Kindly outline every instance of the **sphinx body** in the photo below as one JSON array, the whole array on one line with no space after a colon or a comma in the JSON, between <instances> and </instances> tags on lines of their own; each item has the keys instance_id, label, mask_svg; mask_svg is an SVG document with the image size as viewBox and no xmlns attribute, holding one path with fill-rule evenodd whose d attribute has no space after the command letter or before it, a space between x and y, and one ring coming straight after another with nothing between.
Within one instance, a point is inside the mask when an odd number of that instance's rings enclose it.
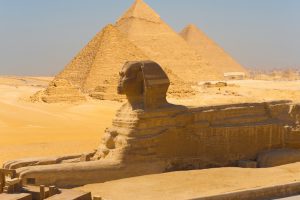
<instances>
[{"instance_id":1,"label":"sphinx body","mask_svg":"<svg viewBox=\"0 0 300 200\"><path fill-rule=\"evenodd\" d=\"M79 155L70 155L57 158L44 158L19 160L8 162L3 167L7 169L16 169L18 175L24 184L47 185L56 185L60 187L69 187L135 176L178 170L200 169L212 167L235 166L241 160L247 160L256 161L259 153L269 150L286 148L290 146L289 140L291 132L295 133L299 114L299 107L288 101L230 105L190 108L184 106L169 104L166 99L166 93L170 83L166 74L157 63L150 61L143 61L139 62L127 62L120 73L120 82L118 88L119 93L127 96L128 102L121 107L117 112L111 127L107 129L98 148L94 151Z\"/></svg>"}]
</instances>

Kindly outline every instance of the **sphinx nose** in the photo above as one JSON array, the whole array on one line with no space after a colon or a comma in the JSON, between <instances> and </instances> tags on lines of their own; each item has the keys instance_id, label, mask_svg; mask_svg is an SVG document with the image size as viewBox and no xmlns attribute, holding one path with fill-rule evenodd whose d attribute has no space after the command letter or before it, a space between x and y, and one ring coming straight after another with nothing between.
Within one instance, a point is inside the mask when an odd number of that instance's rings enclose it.
<instances>
[{"instance_id":1,"label":"sphinx nose","mask_svg":"<svg viewBox=\"0 0 300 200\"><path fill-rule=\"evenodd\" d=\"M118 83L118 87L122 85L122 80L119 80Z\"/></svg>"}]
</instances>

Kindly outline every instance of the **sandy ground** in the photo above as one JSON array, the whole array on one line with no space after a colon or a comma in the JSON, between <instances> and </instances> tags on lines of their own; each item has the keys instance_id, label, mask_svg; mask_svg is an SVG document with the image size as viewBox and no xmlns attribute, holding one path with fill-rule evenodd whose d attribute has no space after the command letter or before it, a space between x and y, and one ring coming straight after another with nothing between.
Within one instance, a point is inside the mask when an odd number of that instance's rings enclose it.
<instances>
[{"instance_id":1,"label":"sandy ground","mask_svg":"<svg viewBox=\"0 0 300 200\"><path fill-rule=\"evenodd\" d=\"M116 110L121 105L118 103L105 101L101 102L92 102L75 105L69 104L56 104L30 103L23 100L47 84L50 79L37 79L36 81L32 79L27 79L27 82L22 81L18 78L10 78L9 82L7 78L0 78L0 164L7 160L25 157L57 155L62 155L68 153L78 153L87 151L97 147L102 134L105 128L109 126Z\"/></svg>"},{"instance_id":2,"label":"sandy ground","mask_svg":"<svg viewBox=\"0 0 300 200\"><path fill-rule=\"evenodd\" d=\"M289 183L296 181L300 181L300 163L295 163L293 164L287 165L274 168L262 169L223 168L175 172L137 177L107 182L99 184L93 184L78 188L81 190L88 191L92 191L93 195L100 196L108 200L129 200L136 199L151 200L155 199L166 200L177 200L198 198L204 196L219 194L252 188Z\"/></svg>"},{"instance_id":3,"label":"sandy ground","mask_svg":"<svg viewBox=\"0 0 300 200\"><path fill-rule=\"evenodd\" d=\"M91 101L79 104L55 104L33 103L26 101L27 97L46 86L52 77L0 77L0 164L7 160L28 157L58 155L85 152L97 147L102 134L107 126L109 127L116 110L121 104L116 102L104 101ZM229 168L213 169L177 172L118 180L99 184L88 185L80 188L98 194L106 199L175 199L192 198L207 195L287 182L300 181L300 163L268 169L249 169ZM286 99L290 99L296 102L300 102L300 81L254 81L230 81L231 86L206 88L200 82L196 89L200 92L193 98L177 100L171 98L171 102L192 106L213 105L228 103L254 102Z\"/></svg>"},{"instance_id":4,"label":"sandy ground","mask_svg":"<svg viewBox=\"0 0 300 200\"><path fill-rule=\"evenodd\" d=\"M172 102L187 105L193 106L210 105L215 105L237 103L256 102L260 102L276 100L291 100L295 102L300 102L300 81L273 81L251 80L237 80L235 81L227 81L228 85L227 87L217 87L207 88L203 86L204 82L199 82L197 87L194 88L198 91L197 95L196 95L188 99L176 100L172 100ZM210 83L216 83L215 81Z\"/></svg>"}]
</instances>

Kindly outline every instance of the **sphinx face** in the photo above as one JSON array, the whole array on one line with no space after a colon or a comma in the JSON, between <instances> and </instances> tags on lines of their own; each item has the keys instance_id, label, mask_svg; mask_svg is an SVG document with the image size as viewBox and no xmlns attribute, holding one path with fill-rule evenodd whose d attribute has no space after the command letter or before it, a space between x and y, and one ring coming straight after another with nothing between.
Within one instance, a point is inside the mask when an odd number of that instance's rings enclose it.
<instances>
[{"instance_id":1,"label":"sphinx face","mask_svg":"<svg viewBox=\"0 0 300 200\"><path fill-rule=\"evenodd\" d=\"M142 74L140 68L140 66L128 64L126 64L119 73L120 76L119 83L117 88L118 94L124 94L128 96L139 96L143 94L143 79Z\"/></svg>"}]
</instances>

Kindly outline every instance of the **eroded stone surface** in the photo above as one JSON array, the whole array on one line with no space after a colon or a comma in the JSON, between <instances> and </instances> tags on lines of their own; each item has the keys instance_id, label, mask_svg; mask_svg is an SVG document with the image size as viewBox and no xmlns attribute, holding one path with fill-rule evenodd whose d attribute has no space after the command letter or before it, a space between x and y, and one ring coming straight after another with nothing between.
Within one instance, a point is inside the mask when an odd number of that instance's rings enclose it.
<instances>
[{"instance_id":1,"label":"eroded stone surface","mask_svg":"<svg viewBox=\"0 0 300 200\"><path fill-rule=\"evenodd\" d=\"M300 150L298 149L275 149L277 150L272 150L260 153L257 158L259 167L272 167L281 165L289 163L298 162L300 161Z\"/></svg>"},{"instance_id":2,"label":"eroded stone surface","mask_svg":"<svg viewBox=\"0 0 300 200\"><path fill-rule=\"evenodd\" d=\"M65 79L55 79L55 80L51 82L46 90L37 92L37 93L30 97L30 100L33 102L39 101L47 103L71 102L76 102L85 101L86 99L85 95L83 94L79 88L75 86Z\"/></svg>"}]
</instances>

